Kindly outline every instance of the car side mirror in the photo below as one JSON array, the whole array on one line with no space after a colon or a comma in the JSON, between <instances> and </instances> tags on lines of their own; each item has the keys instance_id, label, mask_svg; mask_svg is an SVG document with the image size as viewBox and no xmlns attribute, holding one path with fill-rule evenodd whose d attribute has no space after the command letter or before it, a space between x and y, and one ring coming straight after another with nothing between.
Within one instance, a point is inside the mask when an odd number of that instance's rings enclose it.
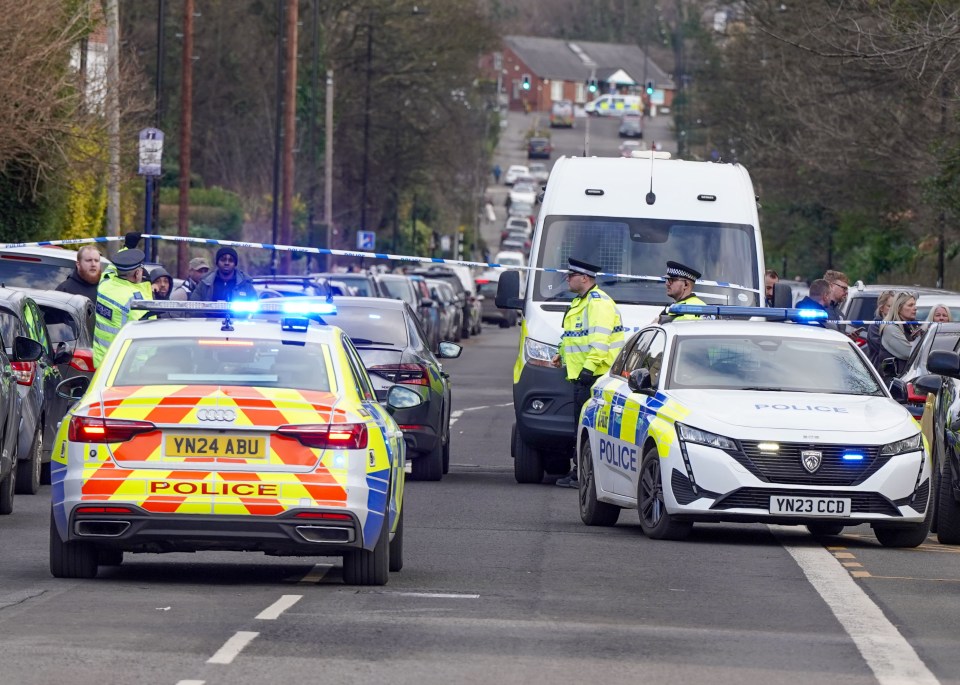
<instances>
[{"instance_id":1,"label":"car side mirror","mask_svg":"<svg viewBox=\"0 0 960 685\"><path fill-rule=\"evenodd\" d=\"M17 336L14 341L13 354L10 361L17 361L24 362L37 361L43 355L44 349L40 343L30 338L22 336Z\"/></svg>"},{"instance_id":2,"label":"car side mirror","mask_svg":"<svg viewBox=\"0 0 960 685\"><path fill-rule=\"evenodd\" d=\"M66 364L72 360L73 356L73 352L62 342L57 344L58 345L53 358L53 363L57 365Z\"/></svg>"},{"instance_id":3,"label":"car side mirror","mask_svg":"<svg viewBox=\"0 0 960 685\"><path fill-rule=\"evenodd\" d=\"M960 378L960 356L955 352L947 350L934 350L929 353L927 361L927 368L931 373L954 378Z\"/></svg>"},{"instance_id":4,"label":"car side mirror","mask_svg":"<svg viewBox=\"0 0 960 685\"><path fill-rule=\"evenodd\" d=\"M882 360L880 366L880 373L884 378L895 377L897 374L896 363L896 359L892 357L889 357Z\"/></svg>"},{"instance_id":5,"label":"car side mirror","mask_svg":"<svg viewBox=\"0 0 960 685\"><path fill-rule=\"evenodd\" d=\"M495 302L497 307L501 309L523 309L523 301L520 297L520 272L515 270L507 270L500 275Z\"/></svg>"},{"instance_id":6,"label":"car side mirror","mask_svg":"<svg viewBox=\"0 0 960 685\"><path fill-rule=\"evenodd\" d=\"M644 368L632 370L628 377L628 386L631 392L646 394L652 394L652 380L649 370Z\"/></svg>"},{"instance_id":7,"label":"car side mirror","mask_svg":"<svg viewBox=\"0 0 960 685\"><path fill-rule=\"evenodd\" d=\"M889 391L893 399L899 403L903 404L907 402L909 398L906 383L901 379L895 378L890 381Z\"/></svg>"},{"instance_id":8,"label":"car side mirror","mask_svg":"<svg viewBox=\"0 0 960 685\"><path fill-rule=\"evenodd\" d=\"M56 387L56 394L60 397L67 400L75 401L81 398L86 392L89 386L90 380L87 376L74 376L61 381Z\"/></svg>"},{"instance_id":9,"label":"car side mirror","mask_svg":"<svg viewBox=\"0 0 960 685\"><path fill-rule=\"evenodd\" d=\"M420 394L409 388L399 385L395 385L390 388L387 395L386 402L387 409L392 411L416 407L423 403L423 399Z\"/></svg>"},{"instance_id":10,"label":"car side mirror","mask_svg":"<svg viewBox=\"0 0 960 685\"><path fill-rule=\"evenodd\" d=\"M462 351L462 346L452 342L446 341L440 341L438 348L438 356L441 358L455 358L459 357Z\"/></svg>"},{"instance_id":11,"label":"car side mirror","mask_svg":"<svg viewBox=\"0 0 960 685\"><path fill-rule=\"evenodd\" d=\"M779 282L774 284L773 301L773 306L776 308L793 308L793 292L788 284Z\"/></svg>"},{"instance_id":12,"label":"car side mirror","mask_svg":"<svg viewBox=\"0 0 960 685\"><path fill-rule=\"evenodd\" d=\"M942 384L942 376L932 374L928 374L915 379L913 382L914 387L922 393L931 393L935 394L940 391Z\"/></svg>"}]
</instances>

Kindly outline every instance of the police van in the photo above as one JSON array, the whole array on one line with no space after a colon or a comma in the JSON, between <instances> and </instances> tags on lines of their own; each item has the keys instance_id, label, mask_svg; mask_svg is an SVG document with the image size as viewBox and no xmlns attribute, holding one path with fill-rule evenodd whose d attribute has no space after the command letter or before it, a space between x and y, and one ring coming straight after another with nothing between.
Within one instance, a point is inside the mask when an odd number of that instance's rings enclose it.
<instances>
[{"instance_id":1,"label":"police van","mask_svg":"<svg viewBox=\"0 0 960 685\"><path fill-rule=\"evenodd\" d=\"M694 292L708 304L759 306L763 282L764 262L755 192L748 171L740 165L671 160L666 152L637 152L633 158L559 158L554 165L535 230L528 264L537 270L528 275L521 293L519 270L502 274L497 291L497 307L520 309L523 313L520 347L513 374L513 393L516 422L512 432L511 448L517 482L540 482L545 474L567 473L574 450L573 386L565 381L565 371L551 366L561 338L563 316L573 296L565 280L568 258L572 256L600 265L603 273L596 284L616 301L622 316L627 336L655 319L669 301L663 282L655 277L664 274L667 260L675 260L699 270L705 279L721 285L697 285ZM649 276L646 281L622 276Z\"/></svg>"},{"instance_id":2,"label":"police van","mask_svg":"<svg viewBox=\"0 0 960 685\"><path fill-rule=\"evenodd\" d=\"M637 95L607 94L584 104L584 110L588 115L621 117L625 114L643 114L643 109L641 97Z\"/></svg>"}]
</instances>

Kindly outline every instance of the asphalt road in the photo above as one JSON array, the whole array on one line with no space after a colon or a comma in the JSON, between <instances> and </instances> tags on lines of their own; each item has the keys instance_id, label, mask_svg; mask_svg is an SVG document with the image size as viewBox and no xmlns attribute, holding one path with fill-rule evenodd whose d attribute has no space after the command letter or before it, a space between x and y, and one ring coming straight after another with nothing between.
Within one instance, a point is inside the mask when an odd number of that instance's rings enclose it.
<instances>
[{"instance_id":1,"label":"asphalt road","mask_svg":"<svg viewBox=\"0 0 960 685\"><path fill-rule=\"evenodd\" d=\"M339 559L278 558L236 553L129 555L121 567L104 568L96 580L74 581L52 579L47 568L49 487L36 496L17 496L14 515L0 518L0 644L0 683L94 685L133 683L255 685L266 683L607 683L628 681L720 684L875 683L959 683L960 550L928 542L916 550L883 550L865 526L819 542L800 529L745 525L698 525L685 543L644 539L633 511L624 511L616 528L588 528L579 521L575 490L515 484L508 448L512 415L510 381L519 330L486 326L482 335L465 342L464 356L446 363L455 387L451 473L440 483L409 483L405 503L405 567L382 589L343 586Z\"/></svg>"}]
</instances>

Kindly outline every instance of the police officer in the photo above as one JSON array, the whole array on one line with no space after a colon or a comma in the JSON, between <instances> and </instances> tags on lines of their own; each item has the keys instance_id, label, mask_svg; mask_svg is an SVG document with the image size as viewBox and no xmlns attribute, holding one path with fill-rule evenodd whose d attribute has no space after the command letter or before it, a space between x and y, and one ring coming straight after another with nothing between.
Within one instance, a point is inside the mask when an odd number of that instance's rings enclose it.
<instances>
[{"instance_id":1,"label":"police officer","mask_svg":"<svg viewBox=\"0 0 960 685\"><path fill-rule=\"evenodd\" d=\"M675 261L667 261L667 271L664 277L666 284L666 293L676 304L695 305L707 305L692 292L695 281L701 277L701 272ZM688 320L702 318L698 315L674 315L668 313L669 307L665 307L660 317L660 323L675 320Z\"/></svg>"},{"instance_id":2,"label":"police officer","mask_svg":"<svg viewBox=\"0 0 960 685\"><path fill-rule=\"evenodd\" d=\"M94 366L99 368L107 350L121 328L128 320L141 318L146 312L142 310L131 311L129 305L132 299L152 300L153 296L150 282L144 280L144 252L137 248L120 250L113 260L114 269L104 272L98 287L95 311L96 317L93 352Z\"/></svg>"},{"instance_id":3,"label":"police officer","mask_svg":"<svg viewBox=\"0 0 960 685\"><path fill-rule=\"evenodd\" d=\"M564 316L563 325L563 334L558 354L553 357L553 364L557 367L566 366L566 380L574 384L574 411L577 424L584 403L589 399L591 388L597 378L608 371L624 343L624 331L620 314L613 300L596 286L596 277L601 267L571 257L568 261L569 270L566 276L569 289L576 294ZM579 487L576 461L568 475L558 480L556 484L563 487Z\"/></svg>"}]
</instances>

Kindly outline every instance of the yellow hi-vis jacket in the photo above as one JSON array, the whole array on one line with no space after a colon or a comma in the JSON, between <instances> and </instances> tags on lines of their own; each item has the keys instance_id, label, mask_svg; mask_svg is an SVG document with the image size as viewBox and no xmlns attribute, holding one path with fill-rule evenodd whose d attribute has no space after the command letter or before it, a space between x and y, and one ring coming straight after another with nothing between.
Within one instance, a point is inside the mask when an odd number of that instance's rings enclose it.
<instances>
[{"instance_id":1,"label":"yellow hi-vis jacket","mask_svg":"<svg viewBox=\"0 0 960 685\"><path fill-rule=\"evenodd\" d=\"M695 295L692 292L690 295L674 303L678 305L700 305L704 306L707 304ZM667 320L693 320L703 318L699 315L688 314L686 315L672 315L668 313L669 307L673 305L668 305L664 310Z\"/></svg>"},{"instance_id":2,"label":"yellow hi-vis jacket","mask_svg":"<svg viewBox=\"0 0 960 685\"><path fill-rule=\"evenodd\" d=\"M142 318L146 312L142 310L130 311L129 302L134 299L153 300L151 284L147 281L135 283L120 278L114 270L102 275L98 288L95 310L96 320L94 335L93 356L95 368L99 368L107 350L119 331L128 321Z\"/></svg>"},{"instance_id":3,"label":"yellow hi-vis jacket","mask_svg":"<svg viewBox=\"0 0 960 685\"><path fill-rule=\"evenodd\" d=\"M595 286L582 296L574 299L564 316L562 337L559 353L566 368L567 380L577 379L582 369L586 369L594 375L600 375L608 371L624 344L624 330L620 314L614 301L605 293Z\"/></svg>"}]
</instances>

